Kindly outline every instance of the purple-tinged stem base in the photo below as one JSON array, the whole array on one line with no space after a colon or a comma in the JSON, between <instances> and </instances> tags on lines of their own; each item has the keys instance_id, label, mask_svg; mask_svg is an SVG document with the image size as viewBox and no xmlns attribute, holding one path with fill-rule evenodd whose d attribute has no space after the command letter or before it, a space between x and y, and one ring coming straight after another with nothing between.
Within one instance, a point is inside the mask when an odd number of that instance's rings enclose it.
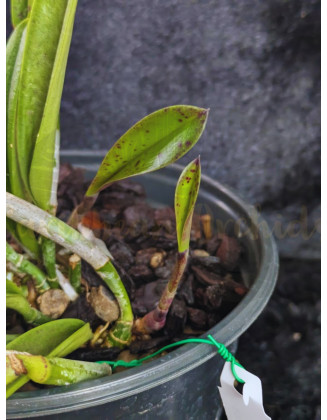
<instances>
[{"instance_id":1,"label":"purple-tinged stem base","mask_svg":"<svg viewBox=\"0 0 327 420\"><path fill-rule=\"evenodd\" d=\"M173 300L175 296L181 279L184 273L187 263L189 250L179 253L173 271L172 275L162 294L160 300L155 309L154 309L143 317L135 321L133 332L137 334L150 334L163 328L166 322L166 317Z\"/></svg>"}]
</instances>

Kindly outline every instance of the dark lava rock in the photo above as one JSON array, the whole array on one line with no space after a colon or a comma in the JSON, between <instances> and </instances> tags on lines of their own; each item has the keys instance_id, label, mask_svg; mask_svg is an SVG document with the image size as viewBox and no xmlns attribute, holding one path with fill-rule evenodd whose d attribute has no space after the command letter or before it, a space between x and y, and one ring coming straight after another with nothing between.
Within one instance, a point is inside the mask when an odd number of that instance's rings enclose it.
<instances>
[{"instance_id":1,"label":"dark lava rock","mask_svg":"<svg viewBox=\"0 0 327 420\"><path fill-rule=\"evenodd\" d=\"M192 326L197 329L201 330L205 330L207 326L207 316L206 312L200 309L199 309L188 307L187 310L188 315L188 319L191 325Z\"/></svg>"},{"instance_id":2,"label":"dark lava rock","mask_svg":"<svg viewBox=\"0 0 327 420\"><path fill-rule=\"evenodd\" d=\"M125 209L123 214L124 220L124 224L123 231L126 236L126 240L128 238L132 239L142 234L146 234L154 225L154 209L145 204L140 204L131 206Z\"/></svg>"},{"instance_id":3,"label":"dark lava rock","mask_svg":"<svg viewBox=\"0 0 327 420\"><path fill-rule=\"evenodd\" d=\"M121 349L117 347L113 347L109 348L101 348L87 349L81 348L76 350L72 353L65 357L74 360L88 361L92 362L99 361L110 361L115 360L121 351Z\"/></svg>"},{"instance_id":4,"label":"dark lava rock","mask_svg":"<svg viewBox=\"0 0 327 420\"><path fill-rule=\"evenodd\" d=\"M137 354L150 351L150 350L154 350L155 348L162 347L170 340L170 338L166 336L160 336L162 337L158 337L147 340L139 340L132 342L130 346L129 347L130 352L133 354Z\"/></svg>"},{"instance_id":5,"label":"dark lava rock","mask_svg":"<svg viewBox=\"0 0 327 420\"><path fill-rule=\"evenodd\" d=\"M156 209L154 215L155 222L158 227L162 227L169 233L174 233L176 228L176 224L175 213L172 207L166 207L164 208Z\"/></svg>"},{"instance_id":6,"label":"dark lava rock","mask_svg":"<svg viewBox=\"0 0 327 420\"><path fill-rule=\"evenodd\" d=\"M86 297L84 295L80 295L73 303L72 301L64 313L60 318L76 318L80 319L85 322L89 322L93 330L99 325L104 323L96 314L94 310L91 306L87 301Z\"/></svg>"},{"instance_id":7,"label":"dark lava rock","mask_svg":"<svg viewBox=\"0 0 327 420\"><path fill-rule=\"evenodd\" d=\"M160 298L161 294L165 287L167 282L165 279L159 279L159 280L146 284L142 286L137 289L135 294L135 298L132 303L133 312L138 316L142 316L153 309L158 302Z\"/></svg>"},{"instance_id":8,"label":"dark lava rock","mask_svg":"<svg viewBox=\"0 0 327 420\"><path fill-rule=\"evenodd\" d=\"M230 270L234 270L238 265L241 252L241 247L239 241L235 238L234 238L224 234L220 236L221 241L216 252L217 257L220 259L220 263L225 269Z\"/></svg>"},{"instance_id":9,"label":"dark lava rock","mask_svg":"<svg viewBox=\"0 0 327 420\"><path fill-rule=\"evenodd\" d=\"M138 265L149 265L152 257L157 251L157 248L153 247L149 248L142 249L138 251L137 252L135 256L135 263Z\"/></svg>"},{"instance_id":10,"label":"dark lava rock","mask_svg":"<svg viewBox=\"0 0 327 420\"><path fill-rule=\"evenodd\" d=\"M132 251L128 245L122 242L114 242L109 248L110 253L111 253L115 260L116 261L126 270L128 270L130 266L134 264L134 256L132 252Z\"/></svg>"},{"instance_id":11,"label":"dark lava rock","mask_svg":"<svg viewBox=\"0 0 327 420\"><path fill-rule=\"evenodd\" d=\"M184 280L182 280L181 285L177 293L178 296L185 301L186 304L191 306L195 303L194 302L193 283L194 277L191 273L190 275L186 277L184 275Z\"/></svg>"},{"instance_id":12,"label":"dark lava rock","mask_svg":"<svg viewBox=\"0 0 327 420\"><path fill-rule=\"evenodd\" d=\"M140 284L151 281L154 277L153 271L147 266L145 265L133 265L129 271L130 276L132 277L136 284Z\"/></svg>"},{"instance_id":13,"label":"dark lava rock","mask_svg":"<svg viewBox=\"0 0 327 420\"><path fill-rule=\"evenodd\" d=\"M165 328L165 330L169 336L175 337L182 334L186 323L187 317L187 308L185 302L176 298L173 302L168 313Z\"/></svg>"}]
</instances>

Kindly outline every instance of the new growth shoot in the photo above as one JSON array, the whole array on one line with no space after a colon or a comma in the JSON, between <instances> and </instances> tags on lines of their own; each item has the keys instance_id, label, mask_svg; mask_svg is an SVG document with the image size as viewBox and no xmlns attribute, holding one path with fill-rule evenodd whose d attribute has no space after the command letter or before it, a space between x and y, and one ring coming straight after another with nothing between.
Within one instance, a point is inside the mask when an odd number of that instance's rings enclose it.
<instances>
[{"instance_id":1,"label":"new growth shoot","mask_svg":"<svg viewBox=\"0 0 327 420\"><path fill-rule=\"evenodd\" d=\"M135 333L151 333L159 330L164 327L166 321L166 317L172 302L176 294L179 285L186 267L189 253L189 247L193 213L198 194L201 175L200 156L185 168L180 177L177 184L175 194L175 204L176 226L178 246L178 253L173 271L169 281L165 288L160 300L155 309L150 312L140 319L136 320L134 329Z\"/></svg>"}]
</instances>

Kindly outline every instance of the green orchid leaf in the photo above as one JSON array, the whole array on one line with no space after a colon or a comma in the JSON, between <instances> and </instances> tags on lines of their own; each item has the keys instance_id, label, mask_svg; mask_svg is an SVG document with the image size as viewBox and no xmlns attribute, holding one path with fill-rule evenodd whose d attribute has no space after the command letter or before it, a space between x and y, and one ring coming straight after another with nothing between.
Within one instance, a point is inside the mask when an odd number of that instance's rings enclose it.
<instances>
[{"instance_id":1,"label":"green orchid leaf","mask_svg":"<svg viewBox=\"0 0 327 420\"><path fill-rule=\"evenodd\" d=\"M11 84L12 82L12 78L14 70L17 57L20 47L23 35L27 24L27 20L23 20L12 33L7 43L6 50L6 103L8 109L8 101Z\"/></svg>"},{"instance_id":2,"label":"green orchid leaf","mask_svg":"<svg viewBox=\"0 0 327 420\"><path fill-rule=\"evenodd\" d=\"M63 341L50 352L49 352L48 356L63 357L71 353L77 349L91 339L92 339L93 335L89 322L77 330Z\"/></svg>"},{"instance_id":3,"label":"green orchid leaf","mask_svg":"<svg viewBox=\"0 0 327 420\"><path fill-rule=\"evenodd\" d=\"M86 342L91 339L93 335L89 325L78 319L59 319L47 323L28 331L9 343L6 348L9 350L24 351L32 354L57 357L64 357L78 348ZM22 375L8 385L6 391L7 398L29 381L28 375Z\"/></svg>"},{"instance_id":4,"label":"green orchid leaf","mask_svg":"<svg viewBox=\"0 0 327 420\"><path fill-rule=\"evenodd\" d=\"M65 69L70 42L73 22L77 0L64 0L56 2L45 2L41 0L34 0L31 12L28 21L26 38L20 72L16 119L16 135L17 159L24 188L32 197L33 188L35 194L35 174L33 175L34 189L29 183L30 169L34 151L37 142L37 159L34 163L40 165L38 159L40 158L47 170L42 169L37 180L42 197L38 200L37 196L30 200L45 208L51 204L43 198L46 194L49 202L52 193L53 177L54 168L56 168L56 146L58 142L57 127L61 95ZM46 143L46 151L43 149Z\"/></svg>"},{"instance_id":5,"label":"green orchid leaf","mask_svg":"<svg viewBox=\"0 0 327 420\"><path fill-rule=\"evenodd\" d=\"M18 25L9 38L6 49L6 108L7 112L6 116L7 122L7 145L6 149L7 157L7 191L11 191L15 194L14 190L22 190L22 188L16 160L14 132L17 100L17 89L24 46L26 35L26 31L27 19ZM24 198L24 196L21 192L21 197ZM11 188L10 184L14 184Z\"/></svg>"},{"instance_id":6,"label":"green orchid leaf","mask_svg":"<svg viewBox=\"0 0 327 420\"><path fill-rule=\"evenodd\" d=\"M14 28L23 20L27 17L28 13L28 0L11 0L11 18L12 24Z\"/></svg>"},{"instance_id":7,"label":"green orchid leaf","mask_svg":"<svg viewBox=\"0 0 327 420\"><path fill-rule=\"evenodd\" d=\"M32 7L34 0L28 0L28 16L29 18L30 13L32 9Z\"/></svg>"},{"instance_id":8,"label":"green orchid leaf","mask_svg":"<svg viewBox=\"0 0 327 420\"><path fill-rule=\"evenodd\" d=\"M24 294L23 290L19 287L13 282L7 279L6 280L6 293L22 295L24 296Z\"/></svg>"},{"instance_id":9,"label":"green orchid leaf","mask_svg":"<svg viewBox=\"0 0 327 420\"><path fill-rule=\"evenodd\" d=\"M71 0L64 2L60 2L61 8L54 5L45 13L51 13L51 27L43 26L38 29L42 30L47 32L43 35L48 38L52 37L52 42L55 47L52 66L43 77L50 77L48 86L44 86L46 89L45 103L43 104L42 117L35 144L29 176L29 182L32 194L37 205L43 209L51 212L55 214L57 203L57 187L59 172L59 153L60 133L58 121L61 97L63 88L65 72L70 44L71 40L75 14L77 4L77 0ZM64 14L59 34L54 34L54 27L61 23L61 15L64 3L65 5ZM32 9L31 20L40 3L36 0L35 1ZM44 14L39 15L34 18L40 20ZM37 50L31 49L30 54L37 53ZM47 47L43 43L42 48Z\"/></svg>"},{"instance_id":10,"label":"green orchid leaf","mask_svg":"<svg viewBox=\"0 0 327 420\"><path fill-rule=\"evenodd\" d=\"M88 196L93 195L113 182L119 180L136 175L153 171L161 168L177 160L193 147L200 137L204 129L207 120L208 110L191 106L180 105L162 109L149 115L138 122L121 137L109 151L105 157L99 169L86 194Z\"/></svg>"},{"instance_id":11,"label":"green orchid leaf","mask_svg":"<svg viewBox=\"0 0 327 420\"><path fill-rule=\"evenodd\" d=\"M7 154L7 191L11 191L15 195L24 199L31 200L31 196L24 186L21 176L20 169L17 159L17 112L18 90L22 59L26 38L26 33L27 19L19 24L8 41L6 53L6 71L7 83L6 87L7 95L7 146L6 150ZM33 256L37 258L39 255L39 247L34 232L20 225L16 225L12 222L7 221L7 225L10 231Z\"/></svg>"},{"instance_id":12,"label":"green orchid leaf","mask_svg":"<svg viewBox=\"0 0 327 420\"><path fill-rule=\"evenodd\" d=\"M28 21L27 19L22 22L19 25L14 31L8 42L6 52L6 72L7 82L6 86L7 106L7 161L9 177L10 187L11 192L21 198L30 199L31 197L24 186L18 161L17 127L17 111L20 79L23 57L26 43L27 25Z\"/></svg>"},{"instance_id":13,"label":"green orchid leaf","mask_svg":"<svg viewBox=\"0 0 327 420\"><path fill-rule=\"evenodd\" d=\"M183 171L178 181L175 192L175 203L176 225L178 245L178 249L180 253L186 251L189 247L190 235L194 208L197 198L199 189L201 176L200 156L198 158L191 162Z\"/></svg>"},{"instance_id":14,"label":"green orchid leaf","mask_svg":"<svg viewBox=\"0 0 327 420\"><path fill-rule=\"evenodd\" d=\"M61 351L59 354L53 354L54 350L80 329L87 324L78 319L60 319L58 320L51 321L28 331L18 337L7 345L6 349L11 350L22 351L37 355L41 355L46 356L50 354L54 356L58 356L62 357L68 355Z\"/></svg>"},{"instance_id":15,"label":"green orchid leaf","mask_svg":"<svg viewBox=\"0 0 327 420\"><path fill-rule=\"evenodd\" d=\"M19 334L6 334L6 345L13 341L15 339L19 337Z\"/></svg>"},{"instance_id":16,"label":"green orchid leaf","mask_svg":"<svg viewBox=\"0 0 327 420\"><path fill-rule=\"evenodd\" d=\"M6 293L6 307L12 309L17 312L21 314L26 322L35 325L40 325L45 323L51 321L51 318L45 315L30 305L28 301L23 295L15 293Z\"/></svg>"},{"instance_id":17,"label":"green orchid leaf","mask_svg":"<svg viewBox=\"0 0 327 420\"><path fill-rule=\"evenodd\" d=\"M20 375L27 374L28 378L37 383L49 385L59 385L57 386L67 385L91 379L103 377L111 374L111 369L109 365L78 361L54 357L46 357L38 355L34 355L12 351L7 351L6 360L6 374L7 384L13 381Z\"/></svg>"}]
</instances>

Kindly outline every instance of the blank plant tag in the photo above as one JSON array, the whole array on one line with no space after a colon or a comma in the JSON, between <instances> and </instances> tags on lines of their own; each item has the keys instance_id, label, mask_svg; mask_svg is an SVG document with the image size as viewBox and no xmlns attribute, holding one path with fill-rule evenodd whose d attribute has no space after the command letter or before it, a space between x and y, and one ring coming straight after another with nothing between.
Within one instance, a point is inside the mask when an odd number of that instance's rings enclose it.
<instances>
[{"instance_id":1,"label":"blank plant tag","mask_svg":"<svg viewBox=\"0 0 327 420\"><path fill-rule=\"evenodd\" d=\"M235 370L238 376L245 381L243 388L243 394L241 394L235 389L234 385L235 379L232 373L230 362L226 362L223 369L220 379L221 383L221 387L218 387L228 420L271 420L271 418L266 415L263 406L261 380L257 377L239 366L235 365Z\"/></svg>"}]
</instances>

